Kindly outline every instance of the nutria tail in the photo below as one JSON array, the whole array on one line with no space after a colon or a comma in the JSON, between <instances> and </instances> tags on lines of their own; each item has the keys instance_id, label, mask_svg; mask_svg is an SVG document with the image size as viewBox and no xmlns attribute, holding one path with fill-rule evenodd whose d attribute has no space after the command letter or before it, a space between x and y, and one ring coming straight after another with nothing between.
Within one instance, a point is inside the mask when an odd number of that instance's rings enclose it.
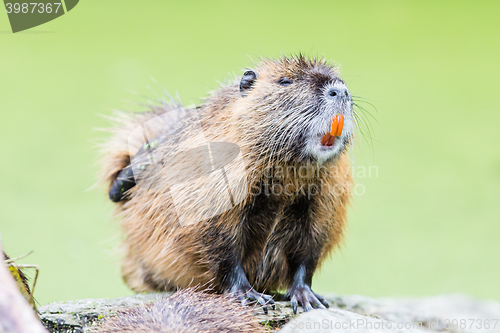
<instances>
[{"instance_id":1,"label":"nutria tail","mask_svg":"<svg viewBox=\"0 0 500 333\"><path fill-rule=\"evenodd\" d=\"M147 168L154 162L155 156L155 149L161 142L165 140L165 136L160 136L144 143L142 147L137 152L135 156L131 160L128 165L118 172L115 179L111 183L109 191L109 197L111 201L116 202L127 200L129 192L128 191L136 185L136 179L134 173L144 173Z\"/></svg>"},{"instance_id":2,"label":"nutria tail","mask_svg":"<svg viewBox=\"0 0 500 333\"><path fill-rule=\"evenodd\" d=\"M188 289L184 289L171 296L156 301L150 304L128 309L121 311L114 317L107 319L98 329L99 333L130 333L134 332L147 333L186 333L201 332L205 333L220 332L230 333L243 332L265 332L263 327L257 321L250 308L246 308L229 297L198 292Z\"/></svg>"},{"instance_id":3,"label":"nutria tail","mask_svg":"<svg viewBox=\"0 0 500 333\"><path fill-rule=\"evenodd\" d=\"M139 167L144 168L150 164L151 155L154 149L154 143L174 133L177 125L186 118L186 111L180 103L174 104L148 105L148 111L136 113L132 112L122 112L116 111L111 119L115 126L109 130L112 134L112 138L100 146L103 156L103 168L101 178L101 183L108 184L109 198L114 202L124 201L129 198L130 190L137 184L133 174Z\"/></svg>"},{"instance_id":4,"label":"nutria tail","mask_svg":"<svg viewBox=\"0 0 500 333\"><path fill-rule=\"evenodd\" d=\"M111 201L116 202L122 201L126 199L126 193L137 184L133 175L132 165L130 164L125 167L125 168L118 172L115 180L111 184L109 191L109 197Z\"/></svg>"}]
</instances>

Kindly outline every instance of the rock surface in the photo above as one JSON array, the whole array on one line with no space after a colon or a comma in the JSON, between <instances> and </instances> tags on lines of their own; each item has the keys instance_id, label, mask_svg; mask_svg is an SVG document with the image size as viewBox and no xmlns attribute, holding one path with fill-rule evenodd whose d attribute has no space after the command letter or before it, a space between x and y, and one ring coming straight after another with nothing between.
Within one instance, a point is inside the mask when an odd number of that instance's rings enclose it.
<instances>
[{"instance_id":1,"label":"rock surface","mask_svg":"<svg viewBox=\"0 0 500 333\"><path fill-rule=\"evenodd\" d=\"M265 316L260 309L255 309L256 317L271 331L278 330L285 333L306 332L429 332L500 332L500 303L493 301L483 301L461 295L445 295L417 299L391 298L373 298L355 295L343 296L329 294L326 298L331 305L329 310L315 310L294 316L288 302L277 302L276 310L272 310ZM142 294L134 296L114 299L94 299L52 303L39 307L40 317L50 332L95 332L97 323L102 319L114 315L117 310L153 301L159 297L165 297L169 294Z\"/></svg>"},{"instance_id":2,"label":"rock surface","mask_svg":"<svg viewBox=\"0 0 500 333\"><path fill-rule=\"evenodd\" d=\"M462 295L444 295L417 299L378 298L378 299L361 296L331 296L326 298L334 305L327 310L310 311L292 319L282 331L283 333L302 332L413 332L443 331L448 332L500 332L500 303L493 301L482 301Z\"/></svg>"}]
</instances>

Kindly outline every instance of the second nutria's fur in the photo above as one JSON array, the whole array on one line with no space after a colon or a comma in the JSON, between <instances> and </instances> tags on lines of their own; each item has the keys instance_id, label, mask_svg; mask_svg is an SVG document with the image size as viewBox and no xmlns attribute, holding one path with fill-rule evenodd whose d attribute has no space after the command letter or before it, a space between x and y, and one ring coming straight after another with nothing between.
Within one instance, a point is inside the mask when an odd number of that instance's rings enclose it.
<instances>
[{"instance_id":1,"label":"second nutria's fur","mask_svg":"<svg viewBox=\"0 0 500 333\"><path fill-rule=\"evenodd\" d=\"M164 104L152 107L148 112L122 115L117 120L122 124L113 129L114 134L107 144L104 178L110 185L110 198L117 203L117 210L126 237L123 244L126 254L122 267L122 274L129 287L138 292L210 285L217 292L235 294L242 302L255 301L263 305L273 302L271 296L263 294L285 289L295 311L300 304L305 310L328 307L327 301L311 290L312 276L323 261L342 242L352 181L347 147L353 136L354 121L351 96L334 67L325 61L298 57L264 60L237 80L221 87L196 109ZM335 115L342 115L344 120L343 132L329 145L322 144L322 137L329 131Z\"/></svg>"},{"instance_id":2,"label":"second nutria's fur","mask_svg":"<svg viewBox=\"0 0 500 333\"><path fill-rule=\"evenodd\" d=\"M188 333L196 332L207 333L254 333L265 332L263 326L258 323L256 318L250 309L246 309L232 300L222 296L214 295L186 290L182 290L173 295L156 301L152 303L120 311L117 315L106 320L99 326L97 332L102 333Z\"/></svg>"}]
</instances>

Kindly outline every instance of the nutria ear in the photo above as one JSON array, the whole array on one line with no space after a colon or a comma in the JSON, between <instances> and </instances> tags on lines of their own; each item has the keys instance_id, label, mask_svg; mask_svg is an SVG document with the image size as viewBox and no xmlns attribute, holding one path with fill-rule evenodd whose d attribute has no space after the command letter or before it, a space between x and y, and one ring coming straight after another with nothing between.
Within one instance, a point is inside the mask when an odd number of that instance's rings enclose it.
<instances>
[{"instance_id":1,"label":"nutria ear","mask_svg":"<svg viewBox=\"0 0 500 333\"><path fill-rule=\"evenodd\" d=\"M248 90L250 90L254 84L257 78L257 74L253 71L249 70L244 73L242 78L240 82L240 92L242 96L242 97L246 97L248 92Z\"/></svg>"}]
</instances>

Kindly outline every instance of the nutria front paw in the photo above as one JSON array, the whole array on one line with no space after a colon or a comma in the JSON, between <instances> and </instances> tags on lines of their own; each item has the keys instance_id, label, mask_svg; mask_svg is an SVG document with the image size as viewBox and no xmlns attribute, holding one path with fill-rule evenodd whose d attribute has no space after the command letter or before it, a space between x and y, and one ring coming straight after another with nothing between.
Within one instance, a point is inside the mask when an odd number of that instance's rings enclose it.
<instances>
[{"instance_id":1,"label":"nutria front paw","mask_svg":"<svg viewBox=\"0 0 500 333\"><path fill-rule=\"evenodd\" d=\"M304 283L302 283L291 287L287 293L287 296L290 300L291 304L294 314L296 314L298 305L302 306L305 312L314 309L322 309L329 308L328 302L320 295L317 294L311 290L310 286Z\"/></svg>"},{"instance_id":2,"label":"nutria front paw","mask_svg":"<svg viewBox=\"0 0 500 333\"><path fill-rule=\"evenodd\" d=\"M268 305L269 303L274 311L275 308L275 303L272 296L257 292L256 290L248 286L247 287L241 286L235 286L230 290L230 294L235 297L240 301L243 306L250 305L256 303L262 306L264 313L268 315Z\"/></svg>"}]
</instances>

